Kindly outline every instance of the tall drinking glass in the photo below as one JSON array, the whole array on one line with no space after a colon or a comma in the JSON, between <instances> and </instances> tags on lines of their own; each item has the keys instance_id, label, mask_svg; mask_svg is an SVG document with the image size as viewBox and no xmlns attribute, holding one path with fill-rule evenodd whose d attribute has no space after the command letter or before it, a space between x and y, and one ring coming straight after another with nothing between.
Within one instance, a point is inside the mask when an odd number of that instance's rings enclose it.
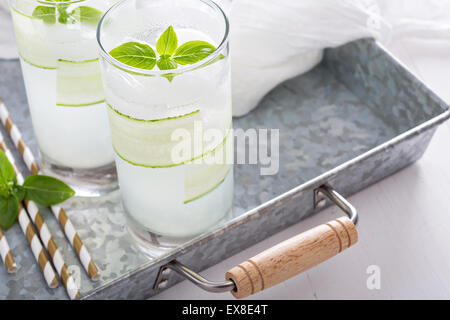
<instances>
[{"instance_id":1,"label":"tall drinking glass","mask_svg":"<svg viewBox=\"0 0 450 320\"><path fill-rule=\"evenodd\" d=\"M109 0L44 1L40 0L11 0L11 10L21 64L34 131L39 146L41 167L44 173L56 176L71 185L79 196L97 196L117 188L117 177L114 164L114 157L112 148L100 71L98 48L95 37L98 23L102 15L110 6Z\"/></svg>"},{"instance_id":2,"label":"tall drinking glass","mask_svg":"<svg viewBox=\"0 0 450 320\"><path fill-rule=\"evenodd\" d=\"M228 54L228 21L222 10L211 0L122 0L110 9L99 24L97 36L101 51L101 67L117 170L124 208L127 216L129 230L144 250L151 254L159 249L172 246L207 230L215 225L231 212L233 193L232 157L233 153L230 69ZM193 64L186 60L178 60L181 49L174 52L162 46L189 47L186 43L192 41L203 41L213 45L213 52L203 59ZM153 56L137 61L132 53L137 47L147 52L155 51L154 61L165 58L165 49L177 64L168 70L158 62L155 66L149 65ZM129 42L132 46L120 51L110 51ZM176 34L177 43L171 42L175 37L169 28ZM159 44L159 39L166 37L165 43ZM139 68L147 64L147 69Z\"/></svg>"}]
</instances>

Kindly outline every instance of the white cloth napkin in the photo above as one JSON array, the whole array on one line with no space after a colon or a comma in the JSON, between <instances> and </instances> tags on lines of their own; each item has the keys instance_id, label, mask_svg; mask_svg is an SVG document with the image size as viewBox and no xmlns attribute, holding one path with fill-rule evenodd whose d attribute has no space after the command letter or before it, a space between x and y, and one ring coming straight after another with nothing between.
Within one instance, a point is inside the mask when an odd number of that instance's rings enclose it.
<instances>
[{"instance_id":1,"label":"white cloth napkin","mask_svg":"<svg viewBox=\"0 0 450 320\"><path fill-rule=\"evenodd\" d=\"M434 39L450 39L450 0L281 0L233 0L231 8L230 17L232 30L231 39L233 105L233 116L242 116L255 107L268 91L287 79L307 71L320 62L322 49L328 47L334 47L362 37L373 37L387 45L392 41L400 41L417 38L426 46L427 41Z\"/></svg>"}]
</instances>

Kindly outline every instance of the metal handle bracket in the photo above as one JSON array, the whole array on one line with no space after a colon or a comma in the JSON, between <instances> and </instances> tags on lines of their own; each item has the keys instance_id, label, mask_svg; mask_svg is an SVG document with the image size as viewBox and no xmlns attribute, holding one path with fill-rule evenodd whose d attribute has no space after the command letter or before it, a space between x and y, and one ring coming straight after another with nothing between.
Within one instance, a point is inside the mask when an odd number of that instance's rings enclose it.
<instances>
[{"instance_id":1,"label":"metal handle bracket","mask_svg":"<svg viewBox=\"0 0 450 320\"><path fill-rule=\"evenodd\" d=\"M167 287L170 275L172 270L179 274L199 287L206 291L212 292L214 293L227 292L235 289L235 285L233 281L229 280L221 281L210 281L204 278L181 263L176 260L174 260L161 267L159 272L155 283L153 289L158 291Z\"/></svg>"},{"instance_id":2,"label":"metal handle bracket","mask_svg":"<svg viewBox=\"0 0 450 320\"><path fill-rule=\"evenodd\" d=\"M197 286L206 291L217 293L231 291L236 289L236 285L232 280L218 281L209 281L176 260L173 260L160 268L153 289L156 291L166 288L172 271L174 271ZM326 185L323 185L314 190L314 207L318 208L324 205L327 197L343 211L344 211L355 226L358 220L357 210L345 198L332 188Z\"/></svg>"},{"instance_id":3,"label":"metal handle bracket","mask_svg":"<svg viewBox=\"0 0 450 320\"><path fill-rule=\"evenodd\" d=\"M324 206L327 198L333 202L336 205L343 211L344 211L351 221L356 225L358 221L358 216L356 208L340 194L334 189L327 185L323 185L314 190L314 208L319 208Z\"/></svg>"}]
</instances>

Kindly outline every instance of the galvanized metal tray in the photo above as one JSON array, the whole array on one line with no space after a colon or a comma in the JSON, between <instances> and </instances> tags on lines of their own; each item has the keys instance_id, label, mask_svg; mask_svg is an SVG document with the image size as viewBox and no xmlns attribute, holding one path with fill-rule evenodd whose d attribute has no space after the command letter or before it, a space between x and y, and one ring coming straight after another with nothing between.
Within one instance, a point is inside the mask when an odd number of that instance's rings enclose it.
<instances>
[{"instance_id":1,"label":"galvanized metal tray","mask_svg":"<svg viewBox=\"0 0 450 320\"><path fill-rule=\"evenodd\" d=\"M409 165L422 155L438 125L449 118L448 106L385 50L373 40L364 39L333 49L327 49L322 63L308 73L287 81L271 91L254 111L243 117L234 120L234 128L274 128L280 130L279 171L277 175L261 176L258 165L235 165L234 211L232 217L212 230L154 259L147 258L135 246L127 232L118 191L99 199L72 200L64 207L101 271L101 281L93 283L88 279L53 215L44 207L42 212L70 269L81 276L81 299L121 298L126 299L148 298L156 293L153 286L160 267L175 259L197 271L204 269L285 228L314 213L313 195L316 188L326 183L345 195L350 195ZM0 266L0 299L67 299L64 288L48 289L19 226L15 224L6 234L20 271L14 275L8 275L4 268ZM37 152L18 60L0 60L0 94L33 151ZM181 280L179 276L170 278L169 286ZM24 173L25 166L20 164Z\"/></svg>"}]
</instances>

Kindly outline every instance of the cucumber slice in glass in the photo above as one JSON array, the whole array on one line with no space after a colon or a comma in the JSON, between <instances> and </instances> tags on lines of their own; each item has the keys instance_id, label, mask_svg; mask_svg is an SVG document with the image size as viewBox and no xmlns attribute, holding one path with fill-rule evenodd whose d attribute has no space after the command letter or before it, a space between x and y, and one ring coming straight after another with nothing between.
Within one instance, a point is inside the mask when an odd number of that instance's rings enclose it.
<instances>
[{"instance_id":1,"label":"cucumber slice in glass","mask_svg":"<svg viewBox=\"0 0 450 320\"><path fill-rule=\"evenodd\" d=\"M50 47L39 32L43 27L43 22L26 15L18 11L11 6L11 12L19 54L24 61L36 67L44 69L57 69L57 61Z\"/></svg>"},{"instance_id":2,"label":"cucumber slice in glass","mask_svg":"<svg viewBox=\"0 0 450 320\"><path fill-rule=\"evenodd\" d=\"M49 42L48 37L49 33L56 33L61 32L61 28L66 28L66 26L58 24L47 25L41 19L37 19L27 15L22 12L32 12L33 8L23 7L27 2L19 2L21 12L11 7L11 10L19 53L23 61L35 67L43 69L57 69L57 80L56 97L57 105L62 106L86 106L98 103L104 100L100 71L99 61L96 59L81 61L70 61L56 58L58 54L56 49L60 44Z\"/></svg>"},{"instance_id":3,"label":"cucumber slice in glass","mask_svg":"<svg viewBox=\"0 0 450 320\"><path fill-rule=\"evenodd\" d=\"M229 132L228 135L218 147L204 156L201 164L190 163L186 165L185 178L185 204L191 202L200 198L217 188L226 178L231 168L232 163L226 158L233 155L233 140Z\"/></svg>"},{"instance_id":4,"label":"cucumber slice in glass","mask_svg":"<svg viewBox=\"0 0 450 320\"><path fill-rule=\"evenodd\" d=\"M57 78L56 99L58 106L75 107L87 106L103 102L104 98L101 76L100 72L99 59L95 59L83 61L70 61L59 59L57 63Z\"/></svg>"},{"instance_id":5,"label":"cucumber slice in glass","mask_svg":"<svg viewBox=\"0 0 450 320\"><path fill-rule=\"evenodd\" d=\"M175 129L185 129L193 137L195 121L202 121L199 109L195 111L183 115L161 119L147 120L136 119L118 112L112 106L108 105L108 112L113 146L116 154L126 161L134 165L155 168L162 168L171 167L182 164L197 156L202 156L193 154L190 158L183 159L177 162L172 161L172 150L180 141L172 141L171 136Z\"/></svg>"}]
</instances>

